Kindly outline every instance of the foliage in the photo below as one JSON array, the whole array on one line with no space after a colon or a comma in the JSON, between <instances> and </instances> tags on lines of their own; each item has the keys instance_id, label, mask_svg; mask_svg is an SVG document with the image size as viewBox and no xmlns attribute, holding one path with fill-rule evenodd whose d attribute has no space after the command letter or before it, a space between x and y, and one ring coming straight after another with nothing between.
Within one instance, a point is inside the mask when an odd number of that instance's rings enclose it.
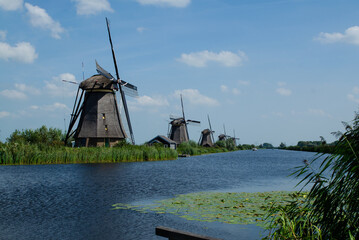
<instances>
[{"instance_id":1,"label":"foliage","mask_svg":"<svg viewBox=\"0 0 359 240\"><path fill-rule=\"evenodd\" d=\"M281 142L278 148L281 149L285 149L286 148L286 144L282 142Z\"/></svg>"},{"instance_id":2,"label":"foliage","mask_svg":"<svg viewBox=\"0 0 359 240\"><path fill-rule=\"evenodd\" d=\"M259 144L259 148L269 149L273 149L274 148L272 144L268 143L264 143L260 145Z\"/></svg>"},{"instance_id":3,"label":"foliage","mask_svg":"<svg viewBox=\"0 0 359 240\"><path fill-rule=\"evenodd\" d=\"M321 154L310 162L305 161L304 167L300 167L296 173L298 177L304 177L299 183L312 184L313 185L303 206L306 210L305 217L305 222L315 227L316 231L313 231L311 237L308 231L308 236L311 240L315 238L315 234L320 233L323 239L359 239L359 142L359 116L357 112L352 126L345 123L346 129L345 133L335 133L340 138L334 149L333 154L329 155L325 155ZM287 214L290 210L294 210L292 215L288 215L287 219L297 224L300 219L301 213L299 206L292 209L283 209L283 213ZM278 231L286 231L288 235L290 231L280 224L276 225L271 226ZM318 171L314 170L313 165L316 161L319 161L323 155L325 159L320 163L320 167ZM271 234L270 239L275 237Z\"/></svg>"},{"instance_id":4,"label":"foliage","mask_svg":"<svg viewBox=\"0 0 359 240\"><path fill-rule=\"evenodd\" d=\"M63 145L63 141L64 137L60 129L54 128L49 128L49 129L45 126L43 124L43 126L39 128L34 130L30 129L26 129L21 131L17 130L14 131L7 140L7 142L11 143L26 144L36 144L52 146L56 146Z\"/></svg>"},{"instance_id":5,"label":"foliage","mask_svg":"<svg viewBox=\"0 0 359 240\"><path fill-rule=\"evenodd\" d=\"M177 150L179 154L188 154L192 156L197 155L225 152L238 150L234 144L233 140L232 143L227 143L227 139L226 141L217 141L215 145L214 147L206 147L200 146L195 142L191 140L190 141L181 143L177 146ZM220 144L216 144L219 142L220 142Z\"/></svg>"},{"instance_id":6,"label":"foliage","mask_svg":"<svg viewBox=\"0 0 359 240\"><path fill-rule=\"evenodd\" d=\"M168 213L178 215L188 220L212 222L216 221L219 222L235 224L256 224L262 226L266 224L264 220L267 210L275 202L280 206L293 199L294 195L297 199L303 196L301 194L283 191L275 191L277 192L248 193L244 192L240 193L220 192L203 192L177 195L173 198L156 201L152 204L136 205L118 203L113 205L114 209L129 209L141 212L145 212Z\"/></svg>"}]
</instances>

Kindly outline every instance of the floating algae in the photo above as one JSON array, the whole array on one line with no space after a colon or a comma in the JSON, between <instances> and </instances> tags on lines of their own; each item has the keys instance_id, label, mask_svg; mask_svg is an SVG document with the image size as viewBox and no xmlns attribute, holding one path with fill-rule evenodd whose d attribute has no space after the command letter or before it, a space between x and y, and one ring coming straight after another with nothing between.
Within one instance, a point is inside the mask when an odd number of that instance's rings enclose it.
<instances>
[{"instance_id":1,"label":"floating algae","mask_svg":"<svg viewBox=\"0 0 359 240\"><path fill-rule=\"evenodd\" d=\"M273 204L282 205L289 203L289 201L302 201L305 197L305 193L282 191L275 191L269 192L245 193L247 192L237 193L207 192L202 192L178 195L173 198L157 201L152 204L136 205L118 203L113 205L113 209L129 209L145 213L150 212L154 212L159 214L168 213L177 215L188 220L211 222L215 221L220 222L234 224L255 224L261 226L265 225L264 220L270 208Z\"/></svg>"}]
</instances>

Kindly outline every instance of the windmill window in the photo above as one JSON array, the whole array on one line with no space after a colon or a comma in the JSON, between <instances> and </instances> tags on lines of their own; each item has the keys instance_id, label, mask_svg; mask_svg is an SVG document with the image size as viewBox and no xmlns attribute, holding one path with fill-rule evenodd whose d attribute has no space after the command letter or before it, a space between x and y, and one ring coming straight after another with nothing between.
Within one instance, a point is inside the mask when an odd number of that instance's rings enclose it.
<instances>
[{"instance_id":1,"label":"windmill window","mask_svg":"<svg viewBox=\"0 0 359 240\"><path fill-rule=\"evenodd\" d=\"M106 119L105 113L103 113L102 116L103 120Z\"/></svg>"},{"instance_id":2,"label":"windmill window","mask_svg":"<svg viewBox=\"0 0 359 240\"><path fill-rule=\"evenodd\" d=\"M105 125L105 131L108 131L108 127L109 126Z\"/></svg>"}]
</instances>

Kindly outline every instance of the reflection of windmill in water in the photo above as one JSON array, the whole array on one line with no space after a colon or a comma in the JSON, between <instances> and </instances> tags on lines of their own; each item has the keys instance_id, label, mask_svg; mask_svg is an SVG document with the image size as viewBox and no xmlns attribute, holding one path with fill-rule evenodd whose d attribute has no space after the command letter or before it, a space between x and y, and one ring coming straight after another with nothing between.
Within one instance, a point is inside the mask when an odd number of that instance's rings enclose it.
<instances>
[{"instance_id":1,"label":"reflection of windmill in water","mask_svg":"<svg viewBox=\"0 0 359 240\"><path fill-rule=\"evenodd\" d=\"M109 24L106 17L107 26L116 73L117 80L112 75L102 68L96 63L96 69L99 74L91 77L80 83L77 93L65 142L66 143L70 136L74 136L76 146L111 146L115 144L120 140L127 138L120 116L116 98L116 91L120 92L132 143L135 143L130 119L125 94L132 96L138 96L137 87L120 79L110 33ZM79 118L77 129L72 131L73 128ZM78 98L80 89L83 90Z\"/></svg>"},{"instance_id":2,"label":"reflection of windmill in water","mask_svg":"<svg viewBox=\"0 0 359 240\"><path fill-rule=\"evenodd\" d=\"M208 114L207 117L208 115L209 129L204 129L201 133L201 135L198 143L200 146L211 147L214 145L214 139L213 135L214 131L212 131L212 129L210 119Z\"/></svg>"},{"instance_id":3,"label":"reflection of windmill in water","mask_svg":"<svg viewBox=\"0 0 359 240\"><path fill-rule=\"evenodd\" d=\"M192 120L186 120L185 117L183 104L182 95L181 96L181 97L182 117L178 117L170 116L171 121L172 120L169 124L171 125L171 127L168 133L168 138L169 138L179 144L183 142L188 142L189 140L189 136L187 126L189 124L200 124L200 121Z\"/></svg>"}]
</instances>

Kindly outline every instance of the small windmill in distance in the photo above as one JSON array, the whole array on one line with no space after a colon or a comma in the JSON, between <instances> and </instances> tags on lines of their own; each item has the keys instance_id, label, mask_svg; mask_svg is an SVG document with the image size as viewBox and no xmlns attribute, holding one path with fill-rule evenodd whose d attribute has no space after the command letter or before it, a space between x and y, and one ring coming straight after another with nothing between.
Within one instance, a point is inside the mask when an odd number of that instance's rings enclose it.
<instances>
[{"instance_id":1,"label":"small windmill in distance","mask_svg":"<svg viewBox=\"0 0 359 240\"><path fill-rule=\"evenodd\" d=\"M168 133L168 138L174 141L178 144L180 144L183 142L188 142L189 140L189 136L187 126L189 124L193 125L198 124L200 124L200 121L194 120L186 120L185 116L183 103L182 94L180 95L181 101L182 113L182 117L178 117L170 116L170 120L173 120L169 123L171 126L170 130Z\"/></svg>"},{"instance_id":2,"label":"small windmill in distance","mask_svg":"<svg viewBox=\"0 0 359 240\"><path fill-rule=\"evenodd\" d=\"M212 129L210 120L209 115L207 115L208 119L209 127L209 129L204 129L201 133L201 135L198 143L200 146L211 147L214 145L214 139L213 135L214 131Z\"/></svg>"}]
</instances>

